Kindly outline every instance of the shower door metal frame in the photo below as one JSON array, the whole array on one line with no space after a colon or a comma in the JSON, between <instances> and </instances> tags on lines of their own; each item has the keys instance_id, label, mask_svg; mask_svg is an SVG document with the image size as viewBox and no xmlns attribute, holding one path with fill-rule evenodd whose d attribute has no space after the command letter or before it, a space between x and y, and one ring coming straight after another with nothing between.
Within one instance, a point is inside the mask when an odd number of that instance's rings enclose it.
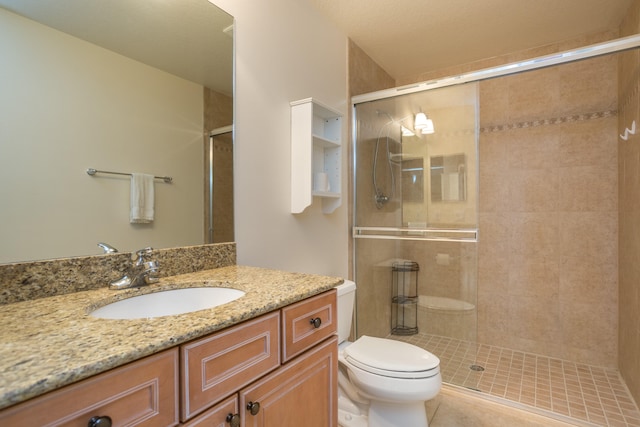
<instances>
[{"instance_id":1,"label":"shower door metal frame","mask_svg":"<svg viewBox=\"0 0 640 427\"><path fill-rule=\"evenodd\" d=\"M356 104L388 98L406 94L420 92L443 87L489 79L552 66L624 51L640 47L640 34L630 36L566 51L499 66L446 77L364 94L353 96L351 100L352 108L354 113ZM352 127L353 132L355 137L355 127ZM355 113L352 117L355 124Z\"/></svg>"}]
</instances>

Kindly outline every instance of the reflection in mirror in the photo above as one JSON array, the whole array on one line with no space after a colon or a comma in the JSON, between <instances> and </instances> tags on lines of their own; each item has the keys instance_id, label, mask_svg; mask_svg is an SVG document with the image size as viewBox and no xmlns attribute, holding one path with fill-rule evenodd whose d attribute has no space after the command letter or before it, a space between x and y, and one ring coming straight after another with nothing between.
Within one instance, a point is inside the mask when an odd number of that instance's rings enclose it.
<instances>
[{"instance_id":1,"label":"reflection in mirror","mask_svg":"<svg viewBox=\"0 0 640 427\"><path fill-rule=\"evenodd\" d=\"M420 228L435 227L448 228L474 227L477 223L477 177L478 83L468 83L370 101L357 104L355 113L359 126L355 156L362 168L356 168L355 223L360 227L399 227ZM456 168L460 165L457 203L443 203L441 175L436 177L437 183L432 182L432 166L436 166L439 158L443 169L450 158ZM430 135L415 131L414 118L418 111L425 111L434 124L435 132ZM383 203L378 203L378 196L382 194L389 199ZM447 197L453 200L453 190L449 190ZM437 195L432 196L432 184Z\"/></svg>"},{"instance_id":2,"label":"reflection in mirror","mask_svg":"<svg viewBox=\"0 0 640 427\"><path fill-rule=\"evenodd\" d=\"M207 235L207 243L214 243L229 242L234 240L234 215L233 192L233 136L231 126L214 129L209 136L209 150L207 158L207 169L208 175L207 184L208 190L205 196L208 203L208 212L212 212L212 215L207 215L208 226Z\"/></svg>"},{"instance_id":3,"label":"reflection in mirror","mask_svg":"<svg viewBox=\"0 0 640 427\"><path fill-rule=\"evenodd\" d=\"M401 164L401 174L402 196L404 201L418 203L422 203L424 199L424 158L414 158L413 159L403 160Z\"/></svg>"},{"instance_id":4,"label":"reflection in mirror","mask_svg":"<svg viewBox=\"0 0 640 427\"><path fill-rule=\"evenodd\" d=\"M453 154L455 155L433 156L430 159L431 198L431 202L454 202L466 200L466 171L465 154Z\"/></svg>"},{"instance_id":5,"label":"reflection in mirror","mask_svg":"<svg viewBox=\"0 0 640 427\"><path fill-rule=\"evenodd\" d=\"M419 110L418 106L428 112L435 125L435 132L427 135L420 134L402 136L402 226L414 228L473 226L476 222L476 201L475 197L477 162L476 130L477 126L477 85L473 82L400 97L395 100L397 110L402 111L404 116L413 117L412 112ZM420 196L415 192L422 190Z\"/></svg>"},{"instance_id":6,"label":"reflection in mirror","mask_svg":"<svg viewBox=\"0 0 640 427\"><path fill-rule=\"evenodd\" d=\"M4 61L0 73L0 142L0 263L14 262L102 253L96 243L105 241L122 251L132 251L149 245L158 248L207 243L209 212L205 171L210 131L233 124L233 18L206 0L185 0L178 2L151 2L135 0L111 0L107 2L87 2L83 0L58 0L52 3L33 0L0 0L0 51ZM126 176L98 174L92 177L86 174L87 168L128 173L136 172L173 177L173 182L154 181L154 221L148 224L130 224L130 179ZM224 238L234 239L232 230L224 234Z\"/></svg>"}]
</instances>

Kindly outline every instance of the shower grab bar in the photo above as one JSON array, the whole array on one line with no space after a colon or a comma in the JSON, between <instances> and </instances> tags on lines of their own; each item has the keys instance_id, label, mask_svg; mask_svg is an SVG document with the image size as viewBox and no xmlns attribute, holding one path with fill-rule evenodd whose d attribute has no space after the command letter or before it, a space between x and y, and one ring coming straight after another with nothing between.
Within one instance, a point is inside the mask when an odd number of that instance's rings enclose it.
<instances>
[{"instance_id":1,"label":"shower grab bar","mask_svg":"<svg viewBox=\"0 0 640 427\"><path fill-rule=\"evenodd\" d=\"M97 174L98 173L119 175L132 176L132 173L128 173L116 172L99 170L92 168L88 168L86 172L89 175L93 176ZM166 183L172 183L173 179L172 177L168 176L154 176L154 179L160 179L164 181Z\"/></svg>"},{"instance_id":2,"label":"shower grab bar","mask_svg":"<svg viewBox=\"0 0 640 427\"><path fill-rule=\"evenodd\" d=\"M428 227L430 228L409 228L405 227L401 228L391 227L353 227L353 238L377 239L414 240L452 242L477 242L478 232L477 228L463 228L457 229Z\"/></svg>"}]
</instances>

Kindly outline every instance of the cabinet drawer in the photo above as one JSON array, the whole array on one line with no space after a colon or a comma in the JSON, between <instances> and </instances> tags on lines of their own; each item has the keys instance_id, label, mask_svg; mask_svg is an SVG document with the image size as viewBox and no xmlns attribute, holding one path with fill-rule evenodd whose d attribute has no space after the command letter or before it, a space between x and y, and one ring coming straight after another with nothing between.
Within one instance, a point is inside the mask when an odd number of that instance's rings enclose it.
<instances>
[{"instance_id":1,"label":"cabinet drawer","mask_svg":"<svg viewBox=\"0 0 640 427\"><path fill-rule=\"evenodd\" d=\"M172 349L146 358L55 391L0 412L0 425L9 426L33 426L56 425L86 427L93 416L110 416L114 426L172 426L178 424L178 349Z\"/></svg>"},{"instance_id":2,"label":"cabinet drawer","mask_svg":"<svg viewBox=\"0 0 640 427\"><path fill-rule=\"evenodd\" d=\"M278 367L280 362L279 351L280 342L279 335L279 312L275 312L224 330L215 335L181 346L183 386L181 396L181 420L185 421L270 371Z\"/></svg>"},{"instance_id":3,"label":"cabinet drawer","mask_svg":"<svg viewBox=\"0 0 640 427\"><path fill-rule=\"evenodd\" d=\"M231 397L223 401L196 418L183 425L186 427L229 427L230 423L227 417L237 415L239 418L238 395L234 393Z\"/></svg>"},{"instance_id":4,"label":"cabinet drawer","mask_svg":"<svg viewBox=\"0 0 640 427\"><path fill-rule=\"evenodd\" d=\"M337 329L336 308L336 291L332 290L322 294L291 305L282 310L283 346L283 363L287 361L330 336L335 334Z\"/></svg>"},{"instance_id":5,"label":"cabinet drawer","mask_svg":"<svg viewBox=\"0 0 640 427\"><path fill-rule=\"evenodd\" d=\"M240 392L240 404L243 426L248 427L273 426L284 427L338 427L337 400L337 337L333 337L282 367L277 371L252 384Z\"/></svg>"}]
</instances>

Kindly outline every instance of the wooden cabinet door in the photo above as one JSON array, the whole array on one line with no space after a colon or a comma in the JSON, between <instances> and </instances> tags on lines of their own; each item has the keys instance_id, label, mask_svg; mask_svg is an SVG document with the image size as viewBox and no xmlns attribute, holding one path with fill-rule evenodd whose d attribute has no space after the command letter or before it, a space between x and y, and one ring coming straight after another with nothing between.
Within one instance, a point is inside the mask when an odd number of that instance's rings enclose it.
<instances>
[{"instance_id":1,"label":"wooden cabinet door","mask_svg":"<svg viewBox=\"0 0 640 427\"><path fill-rule=\"evenodd\" d=\"M201 415L184 424L184 427L228 427L232 426L231 417L235 416L239 418L238 403L238 394L233 394L232 396L221 402L208 410Z\"/></svg>"},{"instance_id":2,"label":"wooden cabinet door","mask_svg":"<svg viewBox=\"0 0 640 427\"><path fill-rule=\"evenodd\" d=\"M277 371L251 385L240 392L240 408L243 427L337 427L337 337L334 336L291 362L283 366ZM253 415L249 408L253 405L259 404L259 408Z\"/></svg>"},{"instance_id":3,"label":"wooden cabinet door","mask_svg":"<svg viewBox=\"0 0 640 427\"><path fill-rule=\"evenodd\" d=\"M240 324L185 345L181 346L183 387L181 394L181 420L185 421L207 409L207 408L278 367L280 362L279 351L279 312L274 312Z\"/></svg>"},{"instance_id":4,"label":"wooden cabinet door","mask_svg":"<svg viewBox=\"0 0 640 427\"><path fill-rule=\"evenodd\" d=\"M86 427L93 416L109 416L114 426L173 426L178 424L178 349L171 349L123 366L33 399L0 412L0 426L69 426Z\"/></svg>"}]
</instances>

